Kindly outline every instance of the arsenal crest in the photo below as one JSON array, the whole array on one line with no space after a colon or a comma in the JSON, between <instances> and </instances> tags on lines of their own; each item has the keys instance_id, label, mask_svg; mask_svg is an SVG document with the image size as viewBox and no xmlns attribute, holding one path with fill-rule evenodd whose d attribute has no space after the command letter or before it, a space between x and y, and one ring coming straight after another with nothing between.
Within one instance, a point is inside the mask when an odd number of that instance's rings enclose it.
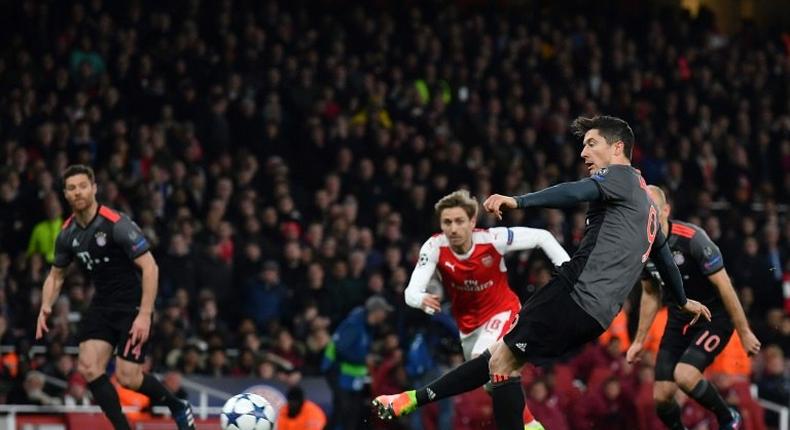
<instances>
[{"instance_id":1,"label":"arsenal crest","mask_svg":"<svg viewBox=\"0 0 790 430\"><path fill-rule=\"evenodd\" d=\"M99 247L103 247L107 244L107 240L106 235L104 232L97 232L95 235L96 242Z\"/></svg>"},{"instance_id":2,"label":"arsenal crest","mask_svg":"<svg viewBox=\"0 0 790 430\"><path fill-rule=\"evenodd\" d=\"M486 267L491 267L493 263L493 258L491 255L487 254L483 256L481 260L483 265Z\"/></svg>"}]
</instances>

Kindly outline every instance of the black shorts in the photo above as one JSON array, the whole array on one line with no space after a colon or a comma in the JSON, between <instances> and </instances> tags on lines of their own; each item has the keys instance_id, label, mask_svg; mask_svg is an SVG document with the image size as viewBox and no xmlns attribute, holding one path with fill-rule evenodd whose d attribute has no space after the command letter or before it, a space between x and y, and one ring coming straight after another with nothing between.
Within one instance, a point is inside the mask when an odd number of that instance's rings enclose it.
<instances>
[{"instance_id":1,"label":"black shorts","mask_svg":"<svg viewBox=\"0 0 790 430\"><path fill-rule=\"evenodd\" d=\"M136 345L126 345L130 340L129 332L135 319L138 314L138 310L123 310L89 307L87 311L82 315L77 336L77 340L81 343L87 340L103 340L109 343L115 348L114 353L119 357L130 362L143 363L149 351L149 342Z\"/></svg>"},{"instance_id":2,"label":"black shorts","mask_svg":"<svg viewBox=\"0 0 790 430\"><path fill-rule=\"evenodd\" d=\"M570 294L571 288L565 281L555 277L543 287L537 290L522 307L518 315L518 319L511 330L503 338L504 342L513 352L516 357L538 366L548 365L559 359L563 359L576 352L588 342L600 336L606 330L574 301Z\"/></svg>"},{"instance_id":3,"label":"black shorts","mask_svg":"<svg viewBox=\"0 0 790 430\"><path fill-rule=\"evenodd\" d=\"M733 326L728 315L724 312L714 313L711 322L700 320L692 326L688 326L689 319L678 311L671 310L660 345L656 361L655 380L660 381L674 381L674 368L680 362L691 365L702 372L710 365L718 354L724 349L733 333Z\"/></svg>"}]
</instances>

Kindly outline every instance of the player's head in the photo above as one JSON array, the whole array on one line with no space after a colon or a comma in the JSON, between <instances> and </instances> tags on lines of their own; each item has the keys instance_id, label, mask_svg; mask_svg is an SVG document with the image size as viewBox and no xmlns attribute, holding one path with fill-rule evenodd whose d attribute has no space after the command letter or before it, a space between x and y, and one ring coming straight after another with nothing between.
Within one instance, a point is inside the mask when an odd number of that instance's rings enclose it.
<instances>
[{"instance_id":1,"label":"player's head","mask_svg":"<svg viewBox=\"0 0 790 430\"><path fill-rule=\"evenodd\" d=\"M596 116L591 118L579 117L572 122L571 129L575 136L583 138L583 149L581 154L590 174L607 167L611 164L630 164L634 142L634 134L628 123L621 119L609 116Z\"/></svg>"},{"instance_id":2,"label":"player's head","mask_svg":"<svg viewBox=\"0 0 790 430\"><path fill-rule=\"evenodd\" d=\"M297 416L301 410L304 403L304 393L301 387L297 385L293 387L288 391L286 396L288 403L288 416L292 418Z\"/></svg>"},{"instance_id":3,"label":"player's head","mask_svg":"<svg viewBox=\"0 0 790 430\"><path fill-rule=\"evenodd\" d=\"M74 211L84 210L90 207L95 201L97 188L93 169L85 165L78 164L67 167L63 175L64 191L65 196L68 202Z\"/></svg>"},{"instance_id":4,"label":"player's head","mask_svg":"<svg viewBox=\"0 0 790 430\"><path fill-rule=\"evenodd\" d=\"M441 198L435 205L436 213L439 219L441 229L446 236L452 247L466 249L471 240L473 230L474 230L478 208L478 201L471 196L467 190L458 190Z\"/></svg>"},{"instance_id":5,"label":"player's head","mask_svg":"<svg viewBox=\"0 0 790 430\"><path fill-rule=\"evenodd\" d=\"M667 199L665 192L659 187L654 185L648 185L648 194L658 210L660 221L662 225L667 222L671 211L671 206Z\"/></svg>"}]
</instances>

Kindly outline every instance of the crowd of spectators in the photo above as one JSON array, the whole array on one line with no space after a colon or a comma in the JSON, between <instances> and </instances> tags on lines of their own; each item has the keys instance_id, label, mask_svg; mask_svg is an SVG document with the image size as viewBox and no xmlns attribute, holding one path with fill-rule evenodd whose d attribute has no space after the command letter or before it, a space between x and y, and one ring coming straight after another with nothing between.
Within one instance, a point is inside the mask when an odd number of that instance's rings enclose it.
<instances>
[{"instance_id":1,"label":"crowd of spectators","mask_svg":"<svg viewBox=\"0 0 790 430\"><path fill-rule=\"evenodd\" d=\"M88 305L94 288L78 270L70 271L54 310L45 354L30 354L43 281L53 257L53 240L69 211L62 197L60 175L69 163L85 163L96 169L100 203L131 215L149 238L161 272L150 364L155 371L176 370L184 375L255 376L296 383L302 375L319 375L324 349L341 320L373 294L384 296L395 308L371 354L371 364L387 362L394 371L374 373L374 385L395 389L411 386L418 373L397 370L409 364L404 349L431 326L429 317L405 307L402 296L421 243L436 230L433 202L462 186L481 199L494 192L516 195L587 175L566 125L578 115L610 114L629 120L637 137L634 161L649 183L663 186L671 197L674 217L701 225L720 247L746 312L766 350L754 380L776 401L787 405L790 386L785 358L790 351L790 299L781 292L790 275L790 37L745 24L736 34L722 34L704 8L697 18L673 8L644 13L570 9L477 6L475 2L300 2L227 0L42 2L21 0L0 17L4 47L0 63L0 345L6 347L0 372L6 395L45 404L65 392L41 393L43 374L80 384L65 348L73 345L80 312ZM572 254L585 229L584 207L570 210L510 211L502 224L547 228ZM551 264L536 251L508 257L511 284L524 298L549 279ZM616 408L635 408L614 378L602 387L602 406L605 428L629 428ZM529 386L529 397L559 421L571 421L556 401L550 372ZM449 329L431 342L434 359L451 366L459 357ZM84 393L84 383L64 393L76 403ZM480 214L478 227L498 224L491 216ZM632 368L637 383L648 378Z\"/></svg>"}]
</instances>

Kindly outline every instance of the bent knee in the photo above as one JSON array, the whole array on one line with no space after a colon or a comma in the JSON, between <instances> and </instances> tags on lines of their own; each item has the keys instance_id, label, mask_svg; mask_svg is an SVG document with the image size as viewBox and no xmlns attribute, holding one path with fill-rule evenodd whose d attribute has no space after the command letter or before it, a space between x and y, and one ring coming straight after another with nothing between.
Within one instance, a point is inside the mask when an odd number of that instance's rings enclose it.
<instances>
[{"instance_id":1,"label":"bent knee","mask_svg":"<svg viewBox=\"0 0 790 430\"><path fill-rule=\"evenodd\" d=\"M99 377L104 373L104 369L101 368L95 363L83 360L79 360L77 365L77 369L80 374L89 382L93 381Z\"/></svg>"},{"instance_id":2,"label":"bent knee","mask_svg":"<svg viewBox=\"0 0 790 430\"><path fill-rule=\"evenodd\" d=\"M116 377L119 384L126 388L135 389L139 387L142 382L142 373L141 369L138 368L134 369L129 369L121 371L116 371Z\"/></svg>"},{"instance_id":3,"label":"bent knee","mask_svg":"<svg viewBox=\"0 0 790 430\"><path fill-rule=\"evenodd\" d=\"M671 382L664 381L660 382L656 382L653 388L653 399L657 407L663 405L670 403L674 400L675 393L677 392L677 385Z\"/></svg>"},{"instance_id":4,"label":"bent knee","mask_svg":"<svg viewBox=\"0 0 790 430\"><path fill-rule=\"evenodd\" d=\"M489 361L489 373L495 375L507 375L514 376L518 375L519 367L520 367L518 362L511 351L506 345L502 344L499 348L495 348Z\"/></svg>"},{"instance_id":5,"label":"bent knee","mask_svg":"<svg viewBox=\"0 0 790 430\"><path fill-rule=\"evenodd\" d=\"M692 390L702 377L701 372L689 365L680 364L675 367L673 374L674 379L677 383L684 391L688 391Z\"/></svg>"}]
</instances>

